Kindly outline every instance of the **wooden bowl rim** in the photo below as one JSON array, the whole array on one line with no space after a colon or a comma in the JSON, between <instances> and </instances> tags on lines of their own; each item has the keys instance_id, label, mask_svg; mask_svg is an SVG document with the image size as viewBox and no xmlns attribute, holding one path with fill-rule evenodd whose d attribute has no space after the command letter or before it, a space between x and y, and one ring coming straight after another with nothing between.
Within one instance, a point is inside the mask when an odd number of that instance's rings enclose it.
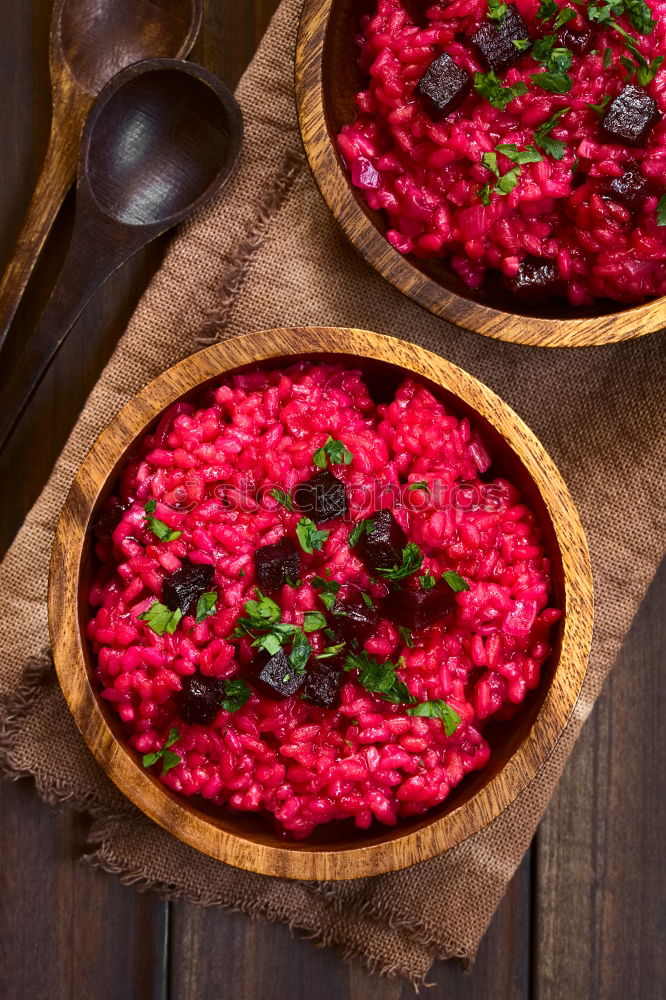
<instances>
[{"instance_id":1,"label":"wooden bowl rim","mask_svg":"<svg viewBox=\"0 0 666 1000\"><path fill-rule=\"evenodd\" d=\"M490 389L448 361L413 344L359 329L285 327L251 334L217 343L179 362L149 383L120 410L98 437L81 466L66 499L53 542L48 595L49 630L57 674L66 701L86 743L109 778L144 813L182 841L215 858L256 873L298 879L322 880L355 878L397 870L432 857L457 844L496 819L537 774L554 749L570 717L583 685L592 632L592 577L587 543L576 507L551 457L517 414ZM339 354L388 363L438 384L487 420L526 468L542 496L562 557L565 610L560 653L549 689L531 729L501 770L467 801L421 828L396 836L396 827L377 835L393 837L388 842L366 842L352 848L309 848L306 841L271 846L218 828L204 816L191 811L184 799L168 799L163 786L141 767L135 752L115 738L103 715L86 671L79 585L85 543L93 510L113 470L131 444L167 406L207 381L246 365L284 359L287 364L305 355Z\"/></svg>"},{"instance_id":2,"label":"wooden bowl rim","mask_svg":"<svg viewBox=\"0 0 666 1000\"><path fill-rule=\"evenodd\" d=\"M334 0L304 0L297 39L295 66L295 85L298 116L303 144L314 179L329 209L354 247L375 270L401 292L435 315L466 329L496 339L538 347L579 347L603 345L639 337L656 331L666 323L666 296L636 306L603 315L561 319L515 314L476 302L449 290L419 270L408 256L401 254L389 243L367 215L356 198L328 131L326 118L323 73L325 40Z\"/></svg>"}]
</instances>

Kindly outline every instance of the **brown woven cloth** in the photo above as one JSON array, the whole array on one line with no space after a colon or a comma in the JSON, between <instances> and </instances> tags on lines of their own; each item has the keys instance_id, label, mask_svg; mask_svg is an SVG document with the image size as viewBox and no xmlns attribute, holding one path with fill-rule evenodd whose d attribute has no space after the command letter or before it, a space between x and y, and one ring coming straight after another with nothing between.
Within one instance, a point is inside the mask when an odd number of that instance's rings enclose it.
<instances>
[{"instance_id":1,"label":"brown woven cloth","mask_svg":"<svg viewBox=\"0 0 666 1000\"><path fill-rule=\"evenodd\" d=\"M0 590L4 612L0 661L0 762L11 776L33 775L42 798L94 812L92 863L119 874L124 881L209 905L222 905L299 928L318 943L335 945L345 956L358 955L372 968L420 982L436 957L472 957L502 895L529 844L583 722L590 711L663 552L666 535L660 490L665 468L663 338L658 334L620 345L571 351L545 351L495 342L455 328L421 310L378 278L352 251L323 204L306 167L298 137L292 87L292 61L300 2L285 0L238 92L246 115L247 139L240 172L216 203L179 233L117 350L94 391L49 481L0 569ZM527 420L559 464L581 510L591 546L597 601L594 647L585 688L572 721L552 757L525 793L490 827L446 854L400 873L339 884L292 883L234 870L183 845L141 816L109 783L85 748L62 699L47 652L46 590L49 550L57 514L76 471L93 439L118 408L153 376L206 341L282 324L356 325L409 339L440 353L489 384Z\"/></svg>"}]
</instances>

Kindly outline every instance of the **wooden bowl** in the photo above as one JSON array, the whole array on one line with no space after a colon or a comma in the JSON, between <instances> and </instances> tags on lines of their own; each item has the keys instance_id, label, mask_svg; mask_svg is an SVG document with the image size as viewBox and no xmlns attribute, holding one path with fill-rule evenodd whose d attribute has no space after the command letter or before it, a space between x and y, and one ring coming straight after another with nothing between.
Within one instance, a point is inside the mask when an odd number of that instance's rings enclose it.
<instances>
[{"instance_id":1,"label":"wooden bowl","mask_svg":"<svg viewBox=\"0 0 666 1000\"><path fill-rule=\"evenodd\" d=\"M284 329L248 335L212 346L168 369L131 400L101 434L81 467L65 503L54 540L48 598L51 639L60 685L80 731L106 774L138 808L182 841L222 861L254 872L300 879L347 879L399 869L434 856L469 837L497 817L533 779L553 749L572 712L584 678L592 628L592 580L586 540L574 503L556 468L534 435L502 400L475 379L443 359L412 344L362 331L331 328ZM558 625L553 654L544 668L539 688L530 694L512 723L492 723L485 730L493 751L488 767L467 777L443 804L421 818L363 832L347 824L331 824L301 843L281 840L257 814L237 814L175 795L141 766L139 755L124 742L120 721L99 696L85 630L88 613L87 596L94 569L90 529L130 450L169 405L222 375L261 366L275 368L305 357L340 361L363 369L372 392L384 392L412 373L459 413L470 416L482 432L493 457L493 472L511 477L541 519L554 570L555 601L566 611Z\"/></svg>"},{"instance_id":2,"label":"wooden bowl","mask_svg":"<svg viewBox=\"0 0 666 1000\"><path fill-rule=\"evenodd\" d=\"M362 14L375 8L375 0L304 0L296 54L296 98L303 141L314 177L328 206L357 250L385 279L429 311L464 328L501 340L543 347L577 347L604 344L633 338L655 331L666 324L666 297L627 309L607 300L585 309L574 308L564 299L523 304L489 277L483 290L470 290L445 261L423 261L400 253L386 240L387 220L383 213L369 209L361 192L352 186L335 142L342 125L352 121L357 111L353 96L366 85L357 64L357 48L354 41Z\"/></svg>"}]
</instances>

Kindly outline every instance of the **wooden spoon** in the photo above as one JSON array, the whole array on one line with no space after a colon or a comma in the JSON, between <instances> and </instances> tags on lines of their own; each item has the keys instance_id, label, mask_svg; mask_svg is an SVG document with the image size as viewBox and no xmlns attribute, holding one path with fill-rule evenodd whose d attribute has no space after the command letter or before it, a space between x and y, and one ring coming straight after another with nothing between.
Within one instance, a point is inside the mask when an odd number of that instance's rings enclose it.
<instances>
[{"instance_id":1,"label":"wooden spoon","mask_svg":"<svg viewBox=\"0 0 666 1000\"><path fill-rule=\"evenodd\" d=\"M217 77L196 64L174 59L153 59L137 63L120 72L103 88L87 120L82 136L77 185L77 203L71 244L58 282L33 335L29 338L12 371L3 373L0 395L3 403L0 415L0 450L5 444L49 364L90 298L115 270L142 247L208 201L232 174L241 150L243 127L241 112L233 95Z\"/></svg>"},{"instance_id":2,"label":"wooden spoon","mask_svg":"<svg viewBox=\"0 0 666 1000\"><path fill-rule=\"evenodd\" d=\"M183 57L189 52L199 31L202 15L202 0L55 0L51 26L49 55L52 92L52 118L50 138L44 163L14 254L0 285L0 348L3 343L39 254L69 188L74 180L81 129L95 97L106 83L120 70L142 59L153 57Z\"/></svg>"}]
</instances>

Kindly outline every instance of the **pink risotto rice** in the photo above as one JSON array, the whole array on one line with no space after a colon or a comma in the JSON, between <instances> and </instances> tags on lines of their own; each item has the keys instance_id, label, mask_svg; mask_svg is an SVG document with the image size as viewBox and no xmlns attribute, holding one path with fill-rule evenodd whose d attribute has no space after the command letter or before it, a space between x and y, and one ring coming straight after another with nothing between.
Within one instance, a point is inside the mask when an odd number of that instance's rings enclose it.
<instances>
[{"instance_id":1,"label":"pink risotto rice","mask_svg":"<svg viewBox=\"0 0 666 1000\"><path fill-rule=\"evenodd\" d=\"M92 611L87 631L94 652L101 693L122 720L128 741L165 785L184 796L200 795L214 805L265 814L293 837L305 838L317 825L350 818L360 828L422 814L443 801L467 773L484 767L491 752L482 730L490 716L508 720L538 680L550 648L550 632L561 612L550 604L551 579L539 524L513 484L492 475L491 459L470 420L454 415L423 386L406 378L389 404L374 404L360 373L337 366L301 363L278 372L256 372L226 379L191 403L174 404L128 460L96 526L98 569L90 594ZM361 683L359 670L338 663L340 685L335 708L318 707L301 694L273 698L257 685L257 651L251 631L235 633L250 601L258 600L255 553L286 537L299 548L300 574L271 594L284 625L303 626L307 612L320 612L333 625L321 586L356 587L377 610L376 620L354 655L384 667L389 660L402 694L393 700ZM347 514L324 523L325 539L305 552L296 529L303 517L270 494L275 487L289 495L321 468L322 449L331 438L345 451L329 451L328 469L346 490ZM395 582L369 569L349 540L353 528L387 508L422 560L416 571ZM382 614L382 603L391 589L403 599L436 582L450 593L450 612L411 633ZM191 567L209 567L211 600L202 613L177 613L169 628L152 617L175 573ZM179 711L181 689L195 677L245 686L244 703L215 708L209 725L188 723ZM317 627L306 634L312 650L307 675L330 644L330 634ZM445 705L450 726L441 715L418 714L422 705Z\"/></svg>"},{"instance_id":2,"label":"pink risotto rice","mask_svg":"<svg viewBox=\"0 0 666 1000\"><path fill-rule=\"evenodd\" d=\"M370 207L385 211L389 224L387 238L400 252L422 258L445 258L469 288L479 288L493 271L511 291L521 292L521 268L547 261L552 271L542 288L523 281L526 292L565 295L576 308L603 298L629 303L666 294L666 63L666 0L613 0L613 6L563 0L517 0L512 4L524 21L528 35L512 66L496 73L498 85L524 90L502 108L490 100L481 75L489 75L489 65L471 38L481 25L490 26L500 0L451 0L377 0L374 14L360 19L360 65L368 78L367 88L357 94L357 120L344 126L337 140L354 185L361 189ZM449 114L439 116L418 89L430 66L445 53L465 74L470 91ZM628 83L653 112L644 136L631 146L607 130L612 103ZM555 92L536 81L547 75ZM535 153L521 162L517 154ZM508 157L499 147L513 149Z\"/></svg>"}]
</instances>

